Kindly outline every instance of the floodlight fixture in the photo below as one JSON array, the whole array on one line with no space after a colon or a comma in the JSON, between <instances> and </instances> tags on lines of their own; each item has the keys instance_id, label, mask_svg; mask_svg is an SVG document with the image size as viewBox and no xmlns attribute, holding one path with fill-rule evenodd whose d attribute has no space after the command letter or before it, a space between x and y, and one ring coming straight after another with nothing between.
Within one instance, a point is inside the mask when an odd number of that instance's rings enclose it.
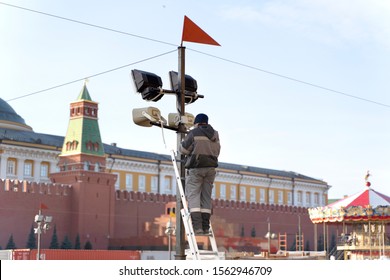
<instances>
[{"instance_id":1,"label":"floodlight fixture","mask_svg":"<svg viewBox=\"0 0 390 280\"><path fill-rule=\"evenodd\" d=\"M159 109L155 107L148 107L144 108L137 108L133 109L132 114L133 118L133 122L139 126L150 127L155 123L163 124L163 125L167 123L166 119L163 118Z\"/></svg>"},{"instance_id":2,"label":"floodlight fixture","mask_svg":"<svg viewBox=\"0 0 390 280\"><path fill-rule=\"evenodd\" d=\"M189 75L185 75L185 90L191 92L196 92L198 87L197 86L197 81ZM171 84L171 89L175 91L179 91L179 87L178 72L172 71L169 72L169 73Z\"/></svg>"},{"instance_id":3,"label":"floodlight fixture","mask_svg":"<svg viewBox=\"0 0 390 280\"><path fill-rule=\"evenodd\" d=\"M164 94L162 90L162 82L161 77L153 73L148 72L135 69L131 71L135 87L137 92L141 93L143 99L148 101L152 101L156 102L162 98Z\"/></svg>"},{"instance_id":4,"label":"floodlight fixture","mask_svg":"<svg viewBox=\"0 0 390 280\"><path fill-rule=\"evenodd\" d=\"M44 218L44 217L45 216L41 215L37 214L39 215L35 215L35 220L33 220L37 223L42 222Z\"/></svg>"},{"instance_id":5,"label":"floodlight fixture","mask_svg":"<svg viewBox=\"0 0 390 280\"><path fill-rule=\"evenodd\" d=\"M195 118L193 114L186 112L184 116L180 116L180 114L176 113L169 113L168 116L168 125L172 127L178 128L178 127L181 122L185 126L187 130L191 128L194 124L194 118Z\"/></svg>"},{"instance_id":6,"label":"floodlight fixture","mask_svg":"<svg viewBox=\"0 0 390 280\"><path fill-rule=\"evenodd\" d=\"M185 103L189 104L194 102L199 98L203 98L203 96L197 94L197 81L189 75L185 75ZM180 91L179 87L179 83L178 72L172 71L169 72L169 73L171 85L171 89L176 92Z\"/></svg>"}]
</instances>

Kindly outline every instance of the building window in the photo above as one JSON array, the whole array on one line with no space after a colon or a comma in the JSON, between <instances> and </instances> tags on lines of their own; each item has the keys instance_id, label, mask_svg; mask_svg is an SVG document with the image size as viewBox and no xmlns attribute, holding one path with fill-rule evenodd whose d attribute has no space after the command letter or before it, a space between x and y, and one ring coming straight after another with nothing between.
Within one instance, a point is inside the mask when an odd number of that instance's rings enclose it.
<instances>
[{"instance_id":1,"label":"building window","mask_svg":"<svg viewBox=\"0 0 390 280\"><path fill-rule=\"evenodd\" d=\"M94 171L96 172L100 172L100 166L99 162L96 162L95 164Z\"/></svg>"},{"instance_id":2,"label":"building window","mask_svg":"<svg viewBox=\"0 0 390 280\"><path fill-rule=\"evenodd\" d=\"M49 167L48 163L41 163L40 173L40 177L45 178L47 178L49 174Z\"/></svg>"},{"instance_id":3,"label":"building window","mask_svg":"<svg viewBox=\"0 0 390 280\"><path fill-rule=\"evenodd\" d=\"M24 177L32 177L32 171L33 165L31 161L26 161L24 164Z\"/></svg>"},{"instance_id":4,"label":"building window","mask_svg":"<svg viewBox=\"0 0 390 280\"><path fill-rule=\"evenodd\" d=\"M154 193L158 193L158 176L152 176L151 179L151 192Z\"/></svg>"},{"instance_id":5,"label":"building window","mask_svg":"<svg viewBox=\"0 0 390 280\"><path fill-rule=\"evenodd\" d=\"M141 192L145 192L146 190L146 179L145 175L139 175L138 182L138 191Z\"/></svg>"},{"instance_id":6,"label":"building window","mask_svg":"<svg viewBox=\"0 0 390 280\"><path fill-rule=\"evenodd\" d=\"M66 144L66 149L67 151L72 150L76 150L78 146L78 141L74 140L72 141L67 141Z\"/></svg>"},{"instance_id":7,"label":"building window","mask_svg":"<svg viewBox=\"0 0 390 280\"><path fill-rule=\"evenodd\" d=\"M234 201L238 200L237 199L237 187L236 185L232 185L231 187L230 185L230 199Z\"/></svg>"},{"instance_id":8,"label":"building window","mask_svg":"<svg viewBox=\"0 0 390 280\"><path fill-rule=\"evenodd\" d=\"M299 191L297 193L297 205L302 205L302 193L303 192Z\"/></svg>"},{"instance_id":9,"label":"building window","mask_svg":"<svg viewBox=\"0 0 390 280\"><path fill-rule=\"evenodd\" d=\"M171 176L165 176L164 179L164 187L165 193L172 194L172 180Z\"/></svg>"},{"instance_id":10,"label":"building window","mask_svg":"<svg viewBox=\"0 0 390 280\"><path fill-rule=\"evenodd\" d=\"M256 189L252 187L251 189L250 187L250 202L256 202Z\"/></svg>"},{"instance_id":11,"label":"building window","mask_svg":"<svg viewBox=\"0 0 390 280\"><path fill-rule=\"evenodd\" d=\"M274 204L275 199L274 198L274 190L269 190L269 204Z\"/></svg>"},{"instance_id":12,"label":"building window","mask_svg":"<svg viewBox=\"0 0 390 280\"><path fill-rule=\"evenodd\" d=\"M319 195L320 194L316 193L314 195L314 205L317 206L319 205Z\"/></svg>"},{"instance_id":13,"label":"building window","mask_svg":"<svg viewBox=\"0 0 390 280\"><path fill-rule=\"evenodd\" d=\"M265 189L260 189L260 203L265 203Z\"/></svg>"},{"instance_id":14,"label":"building window","mask_svg":"<svg viewBox=\"0 0 390 280\"><path fill-rule=\"evenodd\" d=\"M311 193L310 192L306 192L306 204L308 207L311 203Z\"/></svg>"},{"instance_id":15,"label":"building window","mask_svg":"<svg viewBox=\"0 0 390 280\"><path fill-rule=\"evenodd\" d=\"M113 174L117 175L117 178L115 184L115 189L118 190L120 189L120 174L116 172L113 172Z\"/></svg>"},{"instance_id":16,"label":"building window","mask_svg":"<svg viewBox=\"0 0 390 280\"><path fill-rule=\"evenodd\" d=\"M133 191L133 175L131 174L126 174L126 190L129 191Z\"/></svg>"},{"instance_id":17,"label":"building window","mask_svg":"<svg viewBox=\"0 0 390 280\"><path fill-rule=\"evenodd\" d=\"M288 205L292 205L292 193L290 190L287 194L287 201Z\"/></svg>"},{"instance_id":18,"label":"building window","mask_svg":"<svg viewBox=\"0 0 390 280\"><path fill-rule=\"evenodd\" d=\"M226 185L224 184L220 184L220 191L219 198L225 200L226 198Z\"/></svg>"},{"instance_id":19,"label":"building window","mask_svg":"<svg viewBox=\"0 0 390 280\"><path fill-rule=\"evenodd\" d=\"M240 186L240 201L246 201L246 187L244 186Z\"/></svg>"},{"instance_id":20,"label":"building window","mask_svg":"<svg viewBox=\"0 0 390 280\"><path fill-rule=\"evenodd\" d=\"M279 189L278 194L278 204L280 205L284 204L283 197L283 191L280 191Z\"/></svg>"},{"instance_id":21,"label":"building window","mask_svg":"<svg viewBox=\"0 0 390 280\"><path fill-rule=\"evenodd\" d=\"M8 159L7 164L7 175L16 175L16 159Z\"/></svg>"}]
</instances>

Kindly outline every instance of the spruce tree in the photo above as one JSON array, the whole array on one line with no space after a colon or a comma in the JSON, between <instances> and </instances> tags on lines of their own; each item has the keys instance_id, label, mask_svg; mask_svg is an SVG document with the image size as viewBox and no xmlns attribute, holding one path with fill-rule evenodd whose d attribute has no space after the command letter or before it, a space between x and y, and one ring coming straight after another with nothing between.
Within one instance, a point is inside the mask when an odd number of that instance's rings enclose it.
<instances>
[{"instance_id":1,"label":"spruce tree","mask_svg":"<svg viewBox=\"0 0 390 280\"><path fill-rule=\"evenodd\" d=\"M36 239L34 231L34 226L32 223L31 227L26 247L29 249L35 249L37 248Z\"/></svg>"},{"instance_id":2,"label":"spruce tree","mask_svg":"<svg viewBox=\"0 0 390 280\"><path fill-rule=\"evenodd\" d=\"M240 236L243 237L245 236L244 227L244 225L242 225L241 230Z\"/></svg>"},{"instance_id":3,"label":"spruce tree","mask_svg":"<svg viewBox=\"0 0 390 280\"><path fill-rule=\"evenodd\" d=\"M255 226L253 226L251 232L251 237L256 237L256 231Z\"/></svg>"},{"instance_id":4,"label":"spruce tree","mask_svg":"<svg viewBox=\"0 0 390 280\"><path fill-rule=\"evenodd\" d=\"M12 233L8 241L7 245L5 249L8 250L13 249L17 249L16 245L13 238L13 237Z\"/></svg>"},{"instance_id":5,"label":"spruce tree","mask_svg":"<svg viewBox=\"0 0 390 280\"><path fill-rule=\"evenodd\" d=\"M305 249L303 250L307 251L310 251L310 243L308 239L305 244Z\"/></svg>"},{"instance_id":6,"label":"spruce tree","mask_svg":"<svg viewBox=\"0 0 390 280\"><path fill-rule=\"evenodd\" d=\"M61 245L61 249L72 249L72 244L68 237L68 235L65 235L64 239Z\"/></svg>"},{"instance_id":7,"label":"spruce tree","mask_svg":"<svg viewBox=\"0 0 390 280\"><path fill-rule=\"evenodd\" d=\"M78 233L76 237L75 245L74 249L81 249L81 246L80 237Z\"/></svg>"},{"instance_id":8,"label":"spruce tree","mask_svg":"<svg viewBox=\"0 0 390 280\"><path fill-rule=\"evenodd\" d=\"M56 225L55 224L53 231L53 233L49 249L59 249L59 245L58 240L56 229Z\"/></svg>"},{"instance_id":9,"label":"spruce tree","mask_svg":"<svg viewBox=\"0 0 390 280\"><path fill-rule=\"evenodd\" d=\"M88 240L85 244L84 249L89 250L93 249L92 248L92 245L90 241Z\"/></svg>"},{"instance_id":10,"label":"spruce tree","mask_svg":"<svg viewBox=\"0 0 390 280\"><path fill-rule=\"evenodd\" d=\"M296 251L297 248L296 247L297 243L296 245L296 240L294 237L293 243L290 248L290 251Z\"/></svg>"}]
</instances>

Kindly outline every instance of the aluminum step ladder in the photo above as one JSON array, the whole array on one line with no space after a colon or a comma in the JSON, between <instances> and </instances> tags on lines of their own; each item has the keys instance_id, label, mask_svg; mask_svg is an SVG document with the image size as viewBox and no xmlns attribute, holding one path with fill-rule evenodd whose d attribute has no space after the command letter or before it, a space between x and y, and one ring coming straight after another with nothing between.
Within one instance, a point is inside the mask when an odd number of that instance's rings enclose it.
<instances>
[{"instance_id":1,"label":"aluminum step ladder","mask_svg":"<svg viewBox=\"0 0 390 280\"><path fill-rule=\"evenodd\" d=\"M206 259L220 259L220 258L213 230L210 222L210 235L198 235L204 237L209 237L210 243L213 250L209 251L199 250L195 234L193 229L191 217L189 210L182 183L180 173L178 168L175 154L175 150L171 150L171 155L173 166L175 171L176 179L178 186L183 207L180 211L188 243L189 243L189 248L190 254L189 259L197 260Z\"/></svg>"}]
</instances>

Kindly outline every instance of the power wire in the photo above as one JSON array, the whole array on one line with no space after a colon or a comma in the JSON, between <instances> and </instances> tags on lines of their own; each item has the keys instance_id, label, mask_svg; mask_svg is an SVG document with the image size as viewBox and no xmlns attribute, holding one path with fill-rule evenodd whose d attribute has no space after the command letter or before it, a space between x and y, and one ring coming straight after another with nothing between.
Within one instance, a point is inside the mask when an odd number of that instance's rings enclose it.
<instances>
[{"instance_id":1,"label":"power wire","mask_svg":"<svg viewBox=\"0 0 390 280\"><path fill-rule=\"evenodd\" d=\"M78 82L91 78L95 77L115 71L134 65L140 63L160 57L177 51L176 48L175 50L164 53L151 57L144 59L131 63L118 67L105 71L98 73L79 79L75 80L48 88L34 92L17 97L7 100L7 102L19 99L26 97L44 92L58 88L64 86Z\"/></svg>"},{"instance_id":2,"label":"power wire","mask_svg":"<svg viewBox=\"0 0 390 280\"><path fill-rule=\"evenodd\" d=\"M353 95L326 87L311 83L301 80L280 74L266 70L246 64L228 59L220 57L193 49L189 49L189 50L214 58L234 64L254 70L286 79L303 84L321 89L327 91L343 95L348 97L357 99L363 101L390 108L390 105L379 102L364 98Z\"/></svg>"},{"instance_id":3,"label":"power wire","mask_svg":"<svg viewBox=\"0 0 390 280\"><path fill-rule=\"evenodd\" d=\"M390 108L390 105L379 102L372 100L360 97L337 90L326 87L287 76L263 69L239 62L217 56L189 48L189 50L220 60L234 64L271 75L281 78L313 87L348 97L378 105L385 107ZM18 6L2 2L0 4L47 16L53 17L59 19L92 27L121 34L135 37L141 39L147 40L159 43L174 46L178 45L154 39L130 33L109 28L72 19L52 14ZM28 96L50 90L84 80L85 78L76 80L46 89L18 97L9 100L10 101ZM117 70L140 62L137 62L106 71L90 76L88 77L93 77Z\"/></svg>"},{"instance_id":4,"label":"power wire","mask_svg":"<svg viewBox=\"0 0 390 280\"><path fill-rule=\"evenodd\" d=\"M174 44L154 39L134 34L122 31L93 24L80 21L48 13L31 9L15 5L10 4L8 3L0 2L0 4L11 7L31 12L47 16L52 17L63 20L88 26L100 29L117 33L124 35L130 36L159 43L173 46L177 46L177 44Z\"/></svg>"}]
</instances>

